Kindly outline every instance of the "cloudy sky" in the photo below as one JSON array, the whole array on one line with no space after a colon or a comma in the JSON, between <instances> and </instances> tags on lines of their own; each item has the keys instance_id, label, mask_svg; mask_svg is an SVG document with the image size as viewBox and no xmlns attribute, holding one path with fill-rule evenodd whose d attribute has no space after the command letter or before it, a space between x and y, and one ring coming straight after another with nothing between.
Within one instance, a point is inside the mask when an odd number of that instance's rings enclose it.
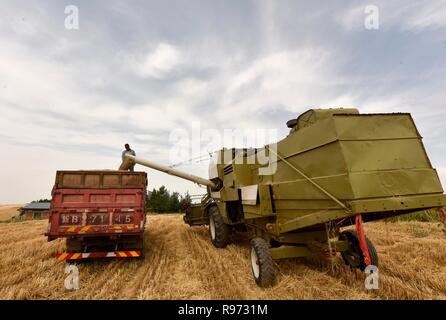
<instances>
[{"instance_id":1,"label":"cloudy sky","mask_svg":"<svg viewBox=\"0 0 446 320\"><path fill-rule=\"evenodd\" d=\"M420 1L265 1L208 1L97 1L32 1L2 0L0 8L0 203L19 203L50 196L56 169L113 169L119 167L122 145L128 141L140 156L170 165L171 132L175 129L191 130L192 124L200 125L202 130L277 128L280 138L288 132L284 122L313 107L357 106L362 112L412 112L432 162L446 183L446 1ZM150 188L165 185L172 191L199 193L203 191L191 183L149 170ZM64 25L67 15L64 11L69 4L79 8L79 30L68 30ZM365 28L366 6L373 4L379 9L379 30ZM180 169L207 176L207 162L182 165Z\"/></svg>"}]
</instances>

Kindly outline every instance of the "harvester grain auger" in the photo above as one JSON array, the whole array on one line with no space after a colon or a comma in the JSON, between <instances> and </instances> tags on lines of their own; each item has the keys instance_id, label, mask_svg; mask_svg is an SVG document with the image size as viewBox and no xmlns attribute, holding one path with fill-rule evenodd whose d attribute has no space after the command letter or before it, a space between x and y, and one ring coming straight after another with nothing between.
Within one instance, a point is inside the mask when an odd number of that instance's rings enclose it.
<instances>
[{"instance_id":1,"label":"harvester grain auger","mask_svg":"<svg viewBox=\"0 0 446 320\"><path fill-rule=\"evenodd\" d=\"M208 180L132 156L127 157L120 169L136 163L207 186L207 193L199 204L193 205L187 211L183 220L190 225L209 225L211 242L218 248L224 248L228 243L232 232L246 233L251 240L251 265L256 284L265 287L273 285L276 275L273 260L278 259L341 253L343 259L349 266L363 270L369 265L378 266L378 257L374 246L364 233L363 222L371 221L434 208L440 209L446 205L446 199L436 171L431 165L411 115L407 113L377 114L360 114L357 109L313 109L288 122L289 135L275 144L256 149L223 149L217 152L211 161ZM356 227L341 232L341 228L351 225ZM265 170L265 157L269 159L269 169Z\"/></svg>"}]
</instances>

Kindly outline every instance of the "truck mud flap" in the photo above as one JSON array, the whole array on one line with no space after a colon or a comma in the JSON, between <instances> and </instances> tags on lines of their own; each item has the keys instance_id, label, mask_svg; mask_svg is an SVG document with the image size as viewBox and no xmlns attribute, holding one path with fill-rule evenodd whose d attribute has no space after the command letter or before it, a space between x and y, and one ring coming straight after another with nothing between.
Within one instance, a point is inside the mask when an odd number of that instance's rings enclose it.
<instances>
[{"instance_id":1,"label":"truck mud flap","mask_svg":"<svg viewBox=\"0 0 446 320\"><path fill-rule=\"evenodd\" d=\"M70 260L80 260L84 259L103 258L138 258L142 256L142 252L138 250L134 251L122 251L102 252L80 253L62 253L56 254L55 258L59 261Z\"/></svg>"}]
</instances>

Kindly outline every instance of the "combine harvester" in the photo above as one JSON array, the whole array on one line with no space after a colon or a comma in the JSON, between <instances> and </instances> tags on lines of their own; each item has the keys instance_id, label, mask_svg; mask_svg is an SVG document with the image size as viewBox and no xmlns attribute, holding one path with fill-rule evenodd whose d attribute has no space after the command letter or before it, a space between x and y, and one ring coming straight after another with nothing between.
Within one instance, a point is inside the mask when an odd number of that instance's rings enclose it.
<instances>
[{"instance_id":1,"label":"combine harvester","mask_svg":"<svg viewBox=\"0 0 446 320\"><path fill-rule=\"evenodd\" d=\"M207 193L199 204L190 207L183 218L190 226L209 225L211 242L218 248L225 248L233 232L245 233L251 240L251 267L256 283L263 288L274 284L276 273L273 260L277 259L323 255L334 255L339 251L347 265L363 270L369 265L378 266L378 255L372 243L364 234L363 223L432 208L437 208L441 211L446 204L446 199L436 171L431 165L411 115L406 113L378 114L360 114L357 109L316 109L305 112L296 119L288 121L289 135L276 144L257 149L222 149L214 155L209 168L210 178L205 179L129 155L119 169L125 169L136 163L207 186ZM267 175L262 172L268 166L277 168ZM262 153L271 159L268 164L260 160ZM355 230L340 230L354 224Z\"/></svg>"},{"instance_id":2,"label":"combine harvester","mask_svg":"<svg viewBox=\"0 0 446 320\"><path fill-rule=\"evenodd\" d=\"M61 260L74 260L109 257L114 258L130 258L143 257L144 249L144 240L147 176L145 172L127 172L111 171L58 171L53 189L47 236L49 241L59 238L66 238L66 252L57 254L56 259Z\"/></svg>"}]
</instances>

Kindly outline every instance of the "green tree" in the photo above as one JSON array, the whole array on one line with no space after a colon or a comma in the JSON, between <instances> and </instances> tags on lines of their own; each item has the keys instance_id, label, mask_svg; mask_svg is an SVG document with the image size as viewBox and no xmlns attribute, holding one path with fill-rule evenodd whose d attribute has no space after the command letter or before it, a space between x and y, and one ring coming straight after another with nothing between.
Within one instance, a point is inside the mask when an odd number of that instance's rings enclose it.
<instances>
[{"instance_id":1,"label":"green tree","mask_svg":"<svg viewBox=\"0 0 446 320\"><path fill-rule=\"evenodd\" d=\"M177 192L170 193L165 186L162 186L158 189L152 189L152 191L149 191L147 195L147 211L151 212L160 213L171 213L183 211L182 206L185 202L190 203L190 198L189 193L184 197ZM188 198L189 200L184 200Z\"/></svg>"},{"instance_id":2,"label":"green tree","mask_svg":"<svg viewBox=\"0 0 446 320\"><path fill-rule=\"evenodd\" d=\"M149 191L147 197L147 201L146 208L147 206L147 211L152 212L156 211L155 210L157 198L157 191L154 187L152 190L153 191Z\"/></svg>"},{"instance_id":3,"label":"green tree","mask_svg":"<svg viewBox=\"0 0 446 320\"><path fill-rule=\"evenodd\" d=\"M51 202L51 199L41 199L37 200L31 201L31 203L40 203Z\"/></svg>"},{"instance_id":4,"label":"green tree","mask_svg":"<svg viewBox=\"0 0 446 320\"><path fill-rule=\"evenodd\" d=\"M180 210L180 196L178 192L173 192L170 196L170 212L179 212Z\"/></svg>"},{"instance_id":5,"label":"green tree","mask_svg":"<svg viewBox=\"0 0 446 320\"><path fill-rule=\"evenodd\" d=\"M160 213L164 213L169 211L170 207L170 195L168 191L165 187L166 186L161 186L158 191L157 193L158 201L157 207L155 209L156 212Z\"/></svg>"},{"instance_id":6,"label":"green tree","mask_svg":"<svg viewBox=\"0 0 446 320\"><path fill-rule=\"evenodd\" d=\"M187 208L191 206L192 202L189 192L188 191L184 197L182 195L180 203L180 208L181 212L185 212L187 209Z\"/></svg>"}]
</instances>

